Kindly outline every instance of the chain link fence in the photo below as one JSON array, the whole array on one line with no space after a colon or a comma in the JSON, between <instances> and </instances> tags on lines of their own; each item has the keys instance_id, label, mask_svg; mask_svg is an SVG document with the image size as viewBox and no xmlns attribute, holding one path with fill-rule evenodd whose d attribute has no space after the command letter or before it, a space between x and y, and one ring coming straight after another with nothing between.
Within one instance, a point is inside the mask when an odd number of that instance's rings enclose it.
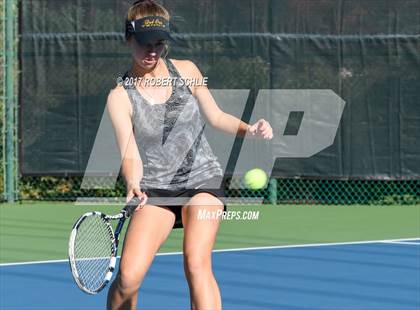
<instances>
[{"instance_id":1,"label":"chain link fence","mask_svg":"<svg viewBox=\"0 0 420 310\"><path fill-rule=\"evenodd\" d=\"M227 178L225 184L225 190L228 197L234 199L237 204L252 202L252 198L264 197L264 203L285 204L335 204L339 205L358 204L376 204L385 205L396 204L407 205L420 203L420 181L416 180L348 180L308 179L284 179L280 178L270 179L266 188L257 191L240 188L241 177ZM74 201L78 198L89 197L125 197L125 185L122 178L118 178L115 189L81 189L82 177L24 176L19 179L19 200Z\"/></svg>"}]
</instances>

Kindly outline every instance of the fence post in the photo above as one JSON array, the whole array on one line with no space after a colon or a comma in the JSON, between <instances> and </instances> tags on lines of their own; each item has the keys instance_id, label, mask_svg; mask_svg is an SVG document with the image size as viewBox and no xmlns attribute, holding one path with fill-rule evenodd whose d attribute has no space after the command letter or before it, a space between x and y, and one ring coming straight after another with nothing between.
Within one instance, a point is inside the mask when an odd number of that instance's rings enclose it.
<instances>
[{"instance_id":1,"label":"fence post","mask_svg":"<svg viewBox=\"0 0 420 310\"><path fill-rule=\"evenodd\" d=\"M5 147L6 155L5 162L6 160L5 183L5 197L8 202L14 202L15 198L15 180L16 176L15 165L16 143L15 138L15 114L16 104L14 91L15 79L15 52L14 39L15 17L15 0L7 0L4 2L5 8L5 21L4 25L5 29L5 36L4 40L5 48L5 99L5 125L6 143Z\"/></svg>"},{"instance_id":2,"label":"fence post","mask_svg":"<svg viewBox=\"0 0 420 310\"><path fill-rule=\"evenodd\" d=\"M269 185L268 189L269 193L269 200L270 204L277 204L277 179L275 178L271 178L269 181Z\"/></svg>"}]
</instances>

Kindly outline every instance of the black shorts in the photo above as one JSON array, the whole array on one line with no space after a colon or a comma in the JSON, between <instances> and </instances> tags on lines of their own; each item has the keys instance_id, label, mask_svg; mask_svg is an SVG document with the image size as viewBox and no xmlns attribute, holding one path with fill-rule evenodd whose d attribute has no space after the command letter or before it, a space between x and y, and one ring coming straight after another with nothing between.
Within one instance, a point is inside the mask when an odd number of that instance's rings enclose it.
<instances>
[{"instance_id":1,"label":"black shorts","mask_svg":"<svg viewBox=\"0 0 420 310\"><path fill-rule=\"evenodd\" d=\"M177 201L185 201L185 203L192 197L198 193L202 192L206 192L211 194L221 200L224 206L224 211L226 211L226 204L224 200L225 194L223 178L224 177L218 176L211 178L207 180L194 185L189 188L185 189L173 190L154 188L145 189L144 191L147 195L150 200L151 200L150 204L153 204L153 198L160 197L165 197L166 200L168 200L168 204L161 205L170 209L175 215L175 222L173 228L183 228L181 213L182 207L184 203L170 203L170 197L179 197ZM185 199L181 198L180 197L185 197Z\"/></svg>"}]
</instances>

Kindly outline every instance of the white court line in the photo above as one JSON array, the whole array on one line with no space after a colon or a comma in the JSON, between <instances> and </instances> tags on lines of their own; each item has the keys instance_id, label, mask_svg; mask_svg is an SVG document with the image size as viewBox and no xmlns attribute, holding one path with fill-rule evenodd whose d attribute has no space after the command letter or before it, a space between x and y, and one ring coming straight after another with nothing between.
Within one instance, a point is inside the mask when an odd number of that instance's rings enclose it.
<instances>
[{"instance_id":1,"label":"white court line","mask_svg":"<svg viewBox=\"0 0 420 310\"><path fill-rule=\"evenodd\" d=\"M419 246L420 244L420 243L416 242L412 242L396 241L384 241L380 243L392 244L396 244L409 245L415 245Z\"/></svg>"},{"instance_id":2,"label":"white court line","mask_svg":"<svg viewBox=\"0 0 420 310\"><path fill-rule=\"evenodd\" d=\"M325 243L302 244L294 245L279 245L273 246L251 247L242 248L222 249L218 249L212 251L214 252L232 252L241 251L264 250L272 249L293 248L318 247L327 246L349 245L366 244L381 243L390 244L399 242L410 241L420 241L420 237L416 237L414 238L390 239L379 240L357 241L347 242ZM35 264L58 263L67 262L69 259L60 259L58 260L34 261L25 262L9 263L4 263L0 264L0 267ZM156 256L178 255L182 255L182 252L169 252L165 253L157 253Z\"/></svg>"}]
</instances>

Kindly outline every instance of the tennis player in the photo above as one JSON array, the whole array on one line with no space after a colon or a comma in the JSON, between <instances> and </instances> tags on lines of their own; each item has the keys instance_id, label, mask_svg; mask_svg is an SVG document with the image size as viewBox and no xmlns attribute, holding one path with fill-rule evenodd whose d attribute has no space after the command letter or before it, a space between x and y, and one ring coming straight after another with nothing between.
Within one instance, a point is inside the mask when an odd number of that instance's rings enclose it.
<instances>
[{"instance_id":1,"label":"tennis player","mask_svg":"<svg viewBox=\"0 0 420 310\"><path fill-rule=\"evenodd\" d=\"M225 132L242 136L249 134L257 138L270 139L274 136L270 124L262 119L251 126L219 109L205 83L180 83L181 78L185 81L204 81L203 77L193 61L166 59L168 42L172 40L169 28L170 15L164 7L152 0L136 1L128 10L126 24L126 39L132 51L132 65L123 78L123 82L111 91L108 97L107 107L116 135L122 158L121 173L125 179L127 190L127 202L135 195L145 199L136 210L130 221L125 238L118 275L112 284L108 294L108 309L136 309L138 291L155 255L173 228L184 228L183 248L184 268L190 291L191 309L221 309L221 298L219 289L212 271L211 254L221 218L210 220L198 220L198 210L214 211L226 208L223 200L222 169L203 132L205 123ZM187 202L166 205L147 203L158 197L185 197ZM156 79L164 79L177 82L157 87ZM185 145L192 146L185 152L181 151Z\"/></svg>"}]
</instances>

